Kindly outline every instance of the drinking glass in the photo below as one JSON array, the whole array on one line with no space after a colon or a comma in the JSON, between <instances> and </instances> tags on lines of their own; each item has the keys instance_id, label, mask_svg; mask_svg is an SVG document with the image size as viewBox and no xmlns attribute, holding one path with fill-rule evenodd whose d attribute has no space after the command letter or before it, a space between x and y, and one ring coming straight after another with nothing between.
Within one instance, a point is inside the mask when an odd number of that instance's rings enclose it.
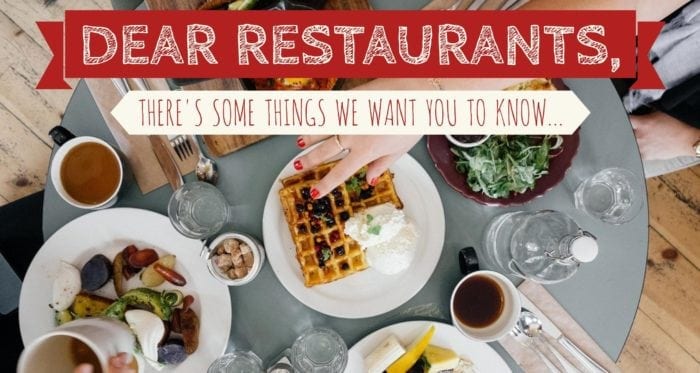
<instances>
[{"instance_id":1,"label":"drinking glass","mask_svg":"<svg viewBox=\"0 0 700 373\"><path fill-rule=\"evenodd\" d=\"M643 180L629 170L618 168L609 168L600 171L580 184L574 194L576 207L591 216L607 223L618 225L631 221L640 211L644 198Z\"/></svg>"},{"instance_id":2,"label":"drinking glass","mask_svg":"<svg viewBox=\"0 0 700 373\"><path fill-rule=\"evenodd\" d=\"M257 355L249 351L235 350L220 357L211 364L206 373L263 373L262 361Z\"/></svg>"},{"instance_id":3,"label":"drinking glass","mask_svg":"<svg viewBox=\"0 0 700 373\"><path fill-rule=\"evenodd\" d=\"M291 348L291 360L295 369L301 372L308 373L342 373L346 366L348 358L348 352L346 344L343 340L335 331L325 328L313 328L306 331L300 336L296 340Z\"/></svg>"},{"instance_id":4,"label":"drinking glass","mask_svg":"<svg viewBox=\"0 0 700 373\"><path fill-rule=\"evenodd\" d=\"M229 219L230 207L224 196L217 188L210 184L200 181L183 184L172 196L168 205L168 214L173 225L179 232L188 237L198 239L203 239L211 236L217 233Z\"/></svg>"}]
</instances>

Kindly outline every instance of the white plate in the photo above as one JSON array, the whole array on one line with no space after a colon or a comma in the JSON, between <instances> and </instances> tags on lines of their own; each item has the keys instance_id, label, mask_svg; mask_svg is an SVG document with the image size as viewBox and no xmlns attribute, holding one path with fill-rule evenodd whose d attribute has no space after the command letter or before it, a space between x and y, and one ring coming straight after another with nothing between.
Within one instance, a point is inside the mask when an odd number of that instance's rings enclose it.
<instances>
[{"instance_id":1,"label":"white plate","mask_svg":"<svg viewBox=\"0 0 700 373\"><path fill-rule=\"evenodd\" d=\"M198 350L175 368L172 372L202 372L225 351L228 342L231 323L230 295L227 287L216 280L208 271L204 262L199 255L202 248L202 242L184 237L175 230L167 217L150 211L126 208L114 208L86 214L66 224L47 240L34 258L23 281L19 304L19 319L21 335L25 345L45 333L54 329L54 313L48 306L52 298L52 285L61 260L68 262L79 268L94 255L102 254L111 259L127 245L134 244L139 248L153 248L161 255L168 253L176 255L177 261L175 269L187 279L187 283L183 288L166 283L155 289L177 289L196 298L192 307L200 318L200 336ZM96 293L114 299L116 295L113 286L114 282L110 281ZM129 289L142 286L136 275L127 283ZM156 371L147 367L146 372Z\"/></svg>"},{"instance_id":2,"label":"white plate","mask_svg":"<svg viewBox=\"0 0 700 373\"><path fill-rule=\"evenodd\" d=\"M334 282L307 288L304 283L300 268L295 256L295 247L284 216L278 194L281 187L280 179L295 173L291 160L283 169L271 189L266 201L263 219L263 232L266 250L272 269L285 288L302 303L322 313L336 317L351 318L361 318L375 316L392 310L409 300L426 284L433 272L440 257L444 241L445 230L444 211L437 189L428 174L417 161L408 155L403 155L390 169L395 174L394 182L399 196L403 202L406 216L413 221L419 232L418 249L411 265L406 271L396 275L384 275L370 267L365 270Z\"/></svg>"},{"instance_id":3,"label":"white plate","mask_svg":"<svg viewBox=\"0 0 700 373\"><path fill-rule=\"evenodd\" d=\"M463 358L467 358L472 361L476 372L511 372L510 368L500 355L487 344L470 340L464 336L455 328L451 325L436 322L424 321L409 321L387 326L368 335L355 344L349 351L348 364L345 373L359 373L368 371L364 365L364 357L368 355L383 341L391 334L395 335L403 346L405 347L427 330L431 324L435 326L436 330L429 344L436 346L450 349Z\"/></svg>"}]
</instances>

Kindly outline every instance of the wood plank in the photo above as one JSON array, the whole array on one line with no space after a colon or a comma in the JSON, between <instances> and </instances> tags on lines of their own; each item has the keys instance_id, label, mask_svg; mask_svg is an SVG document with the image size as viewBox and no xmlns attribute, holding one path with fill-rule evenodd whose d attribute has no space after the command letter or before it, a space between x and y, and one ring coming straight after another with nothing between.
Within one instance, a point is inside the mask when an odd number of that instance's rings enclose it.
<instances>
[{"instance_id":1,"label":"wood plank","mask_svg":"<svg viewBox=\"0 0 700 373\"><path fill-rule=\"evenodd\" d=\"M647 179L647 187L649 206L649 215L650 225L655 229L673 246L677 249L696 266L700 268L700 246L697 241L700 236L700 212L681 200L667 184L660 178Z\"/></svg>"},{"instance_id":2,"label":"wood plank","mask_svg":"<svg viewBox=\"0 0 700 373\"><path fill-rule=\"evenodd\" d=\"M677 198L686 204L692 209L696 211L700 211L700 175L693 172L691 168L687 168L679 171L661 176L661 178L668 187L673 191Z\"/></svg>"},{"instance_id":3,"label":"wood plank","mask_svg":"<svg viewBox=\"0 0 700 373\"><path fill-rule=\"evenodd\" d=\"M0 104L0 121L3 127L3 136L0 136L0 194L10 202L43 189L50 155L50 148L18 120L7 108Z\"/></svg>"},{"instance_id":4,"label":"wood plank","mask_svg":"<svg viewBox=\"0 0 700 373\"><path fill-rule=\"evenodd\" d=\"M38 0L24 1L4 0L0 0L0 13L4 13L8 17L12 19L20 28L38 43L45 47L43 38L38 28L35 23L38 20L46 21L53 20L64 20L64 11L69 8L72 10L107 9L111 9L111 4L110 0L87 0L81 1L59 0L49 6L44 6L44 1Z\"/></svg>"},{"instance_id":5,"label":"wood plank","mask_svg":"<svg viewBox=\"0 0 700 373\"><path fill-rule=\"evenodd\" d=\"M68 90L60 90L44 91L36 90L34 86L36 82L32 76L22 74L12 66L0 75L0 87L4 87L0 91L0 103L20 121L20 125L25 125L40 139L47 145L51 143L48 134L49 129L60 123L64 108L70 98L72 92Z\"/></svg>"},{"instance_id":6,"label":"wood plank","mask_svg":"<svg viewBox=\"0 0 700 373\"><path fill-rule=\"evenodd\" d=\"M655 230L651 228L649 240L649 254L643 292L639 308L648 316L676 342L685 350L689 352L696 360L700 360L700 297L700 271L672 246Z\"/></svg>"},{"instance_id":7,"label":"wood plank","mask_svg":"<svg viewBox=\"0 0 700 373\"><path fill-rule=\"evenodd\" d=\"M645 313L640 310L637 314L629 338L617 364L623 372L697 372L700 367L697 361L675 341Z\"/></svg>"}]
</instances>

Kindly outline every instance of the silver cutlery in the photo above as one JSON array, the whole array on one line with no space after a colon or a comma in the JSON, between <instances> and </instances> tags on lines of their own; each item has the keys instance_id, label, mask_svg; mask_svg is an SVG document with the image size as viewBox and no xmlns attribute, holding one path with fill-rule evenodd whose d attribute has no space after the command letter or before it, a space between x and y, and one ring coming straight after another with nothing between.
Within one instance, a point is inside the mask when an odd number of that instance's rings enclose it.
<instances>
[{"instance_id":1,"label":"silver cutlery","mask_svg":"<svg viewBox=\"0 0 700 373\"><path fill-rule=\"evenodd\" d=\"M172 147L178 156L181 161L183 161L190 156L193 155L193 151L192 147L188 138L182 135L167 135L168 139Z\"/></svg>"},{"instance_id":2,"label":"silver cutlery","mask_svg":"<svg viewBox=\"0 0 700 373\"><path fill-rule=\"evenodd\" d=\"M546 366L549 372L554 373L560 373L559 369L555 365L552 361L539 350L534 343L535 342L525 335L524 331L521 326L519 319L514 328L510 333L517 340L534 352ZM523 335L525 338L525 340L522 339Z\"/></svg>"},{"instance_id":3,"label":"silver cutlery","mask_svg":"<svg viewBox=\"0 0 700 373\"><path fill-rule=\"evenodd\" d=\"M542 323L536 315L523 307L518 322L519 327L523 330L523 333L534 341L538 341L542 342L541 344L545 346L549 352L553 354L564 369L566 373L577 373L581 372L577 369L553 347L544 335L543 337Z\"/></svg>"}]
</instances>

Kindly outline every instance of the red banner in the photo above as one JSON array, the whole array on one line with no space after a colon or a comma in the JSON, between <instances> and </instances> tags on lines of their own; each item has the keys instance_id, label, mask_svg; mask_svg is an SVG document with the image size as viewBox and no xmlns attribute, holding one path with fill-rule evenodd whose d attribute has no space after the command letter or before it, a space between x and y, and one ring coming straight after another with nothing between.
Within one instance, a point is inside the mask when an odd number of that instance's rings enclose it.
<instances>
[{"instance_id":1,"label":"red banner","mask_svg":"<svg viewBox=\"0 0 700 373\"><path fill-rule=\"evenodd\" d=\"M640 23L639 69L637 65L636 19L633 11L292 11L67 11L65 23L45 22L38 23L55 56L36 88L66 88L64 78L105 77L146 77L201 78L293 76L332 77L603 77L634 78L639 71L639 83L647 88L664 88L646 57L662 23Z\"/></svg>"}]
</instances>

